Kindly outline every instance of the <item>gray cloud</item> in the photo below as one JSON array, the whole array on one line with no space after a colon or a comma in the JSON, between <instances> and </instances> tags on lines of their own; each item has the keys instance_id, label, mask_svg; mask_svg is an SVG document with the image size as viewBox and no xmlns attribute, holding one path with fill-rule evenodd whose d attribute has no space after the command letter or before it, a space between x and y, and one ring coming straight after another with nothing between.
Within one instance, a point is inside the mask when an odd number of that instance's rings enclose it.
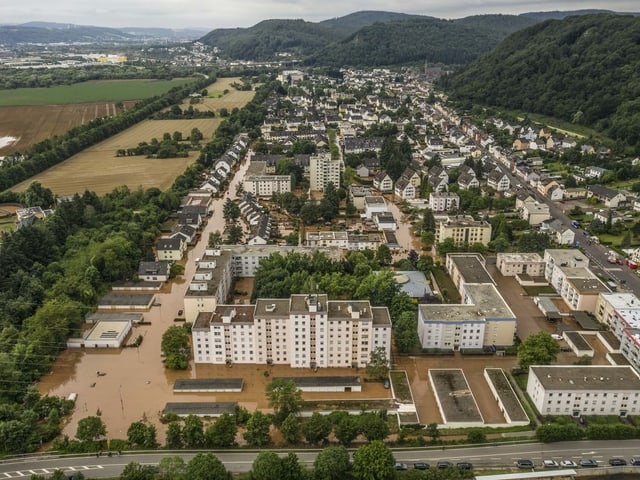
<instances>
[{"instance_id":1,"label":"gray cloud","mask_svg":"<svg viewBox=\"0 0 640 480\"><path fill-rule=\"evenodd\" d=\"M582 0L428 0L399 0L392 2L385 0L353 0L349 1L327 0L320 2L313 0L227 0L223 2L195 0L104 0L97 2L82 0L24 0L20 2L3 2L0 6L0 20L3 24L33 21L45 21L117 27L129 26L152 27L197 27L209 29L251 26L265 19L280 18L301 18L313 22L341 16L361 10L381 10L425 15L443 18L456 18L477 14L499 13L512 14L535 11L584 9L595 8L626 12L640 10L637 0L586 1Z\"/></svg>"}]
</instances>

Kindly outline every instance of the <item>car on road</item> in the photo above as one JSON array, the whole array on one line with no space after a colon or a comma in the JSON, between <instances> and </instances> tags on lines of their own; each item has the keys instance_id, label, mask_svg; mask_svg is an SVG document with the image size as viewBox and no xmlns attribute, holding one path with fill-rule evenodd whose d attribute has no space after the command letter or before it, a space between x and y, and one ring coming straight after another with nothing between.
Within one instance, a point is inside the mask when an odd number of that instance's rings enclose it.
<instances>
[{"instance_id":1,"label":"car on road","mask_svg":"<svg viewBox=\"0 0 640 480\"><path fill-rule=\"evenodd\" d=\"M414 468L414 469L421 470L426 470L430 468L430 466L428 463L422 462L417 462L413 464Z\"/></svg>"},{"instance_id":2,"label":"car on road","mask_svg":"<svg viewBox=\"0 0 640 480\"><path fill-rule=\"evenodd\" d=\"M557 462L554 460L544 460L543 463L543 467L546 468L555 468L559 466L558 462Z\"/></svg>"},{"instance_id":3,"label":"car on road","mask_svg":"<svg viewBox=\"0 0 640 480\"><path fill-rule=\"evenodd\" d=\"M640 456L635 456L630 459L630 464L634 466L640 466Z\"/></svg>"},{"instance_id":4,"label":"car on road","mask_svg":"<svg viewBox=\"0 0 640 480\"><path fill-rule=\"evenodd\" d=\"M532 469L535 467L534 462L528 459L518 459L516 463L518 468L523 469Z\"/></svg>"},{"instance_id":5,"label":"car on road","mask_svg":"<svg viewBox=\"0 0 640 480\"><path fill-rule=\"evenodd\" d=\"M560 462L560 466L565 467L576 467L578 466L576 462L572 460L563 460Z\"/></svg>"},{"instance_id":6,"label":"car on road","mask_svg":"<svg viewBox=\"0 0 640 480\"><path fill-rule=\"evenodd\" d=\"M456 462L456 467L461 470L471 470L473 469L473 465L469 462L458 462L457 464Z\"/></svg>"},{"instance_id":7,"label":"car on road","mask_svg":"<svg viewBox=\"0 0 640 480\"><path fill-rule=\"evenodd\" d=\"M598 467L598 464L596 460L588 458L584 459L581 459L579 463L580 467L587 468L593 468Z\"/></svg>"},{"instance_id":8,"label":"car on road","mask_svg":"<svg viewBox=\"0 0 640 480\"><path fill-rule=\"evenodd\" d=\"M395 463L395 470L401 471L408 470L408 468L407 464L397 462L399 463Z\"/></svg>"},{"instance_id":9,"label":"car on road","mask_svg":"<svg viewBox=\"0 0 640 480\"><path fill-rule=\"evenodd\" d=\"M551 334L551 337L555 340L562 340L563 338L563 336L558 334Z\"/></svg>"},{"instance_id":10,"label":"car on road","mask_svg":"<svg viewBox=\"0 0 640 480\"><path fill-rule=\"evenodd\" d=\"M625 466L627 465L627 461L625 459L621 458L610 458L608 462L610 466Z\"/></svg>"},{"instance_id":11,"label":"car on road","mask_svg":"<svg viewBox=\"0 0 640 480\"><path fill-rule=\"evenodd\" d=\"M437 468L442 469L450 468L454 466L453 463L452 463L448 461L442 461L442 460L437 462Z\"/></svg>"}]
</instances>

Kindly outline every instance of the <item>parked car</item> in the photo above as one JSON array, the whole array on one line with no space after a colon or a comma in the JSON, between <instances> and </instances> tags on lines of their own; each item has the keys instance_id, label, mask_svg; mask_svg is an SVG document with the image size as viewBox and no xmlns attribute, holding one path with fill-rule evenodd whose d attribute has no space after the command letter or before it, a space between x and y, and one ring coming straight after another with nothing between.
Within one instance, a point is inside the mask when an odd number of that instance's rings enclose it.
<instances>
[{"instance_id":1,"label":"parked car","mask_svg":"<svg viewBox=\"0 0 640 480\"><path fill-rule=\"evenodd\" d=\"M408 468L407 464L403 463L395 463L395 470L401 471L406 470L408 470Z\"/></svg>"},{"instance_id":2,"label":"parked car","mask_svg":"<svg viewBox=\"0 0 640 480\"><path fill-rule=\"evenodd\" d=\"M389 379L384 379L383 381L383 385L385 389L389 389L390 387L390 383Z\"/></svg>"},{"instance_id":3,"label":"parked car","mask_svg":"<svg viewBox=\"0 0 640 480\"><path fill-rule=\"evenodd\" d=\"M634 466L640 466L640 456L635 456L630 459L630 464Z\"/></svg>"},{"instance_id":4,"label":"parked car","mask_svg":"<svg viewBox=\"0 0 640 480\"><path fill-rule=\"evenodd\" d=\"M471 470L473 469L473 465L469 462L458 462L457 464L456 462L456 467L461 470Z\"/></svg>"},{"instance_id":5,"label":"parked car","mask_svg":"<svg viewBox=\"0 0 640 480\"><path fill-rule=\"evenodd\" d=\"M430 466L428 463L422 462L417 462L413 464L414 468L415 469L422 470L426 470L430 468Z\"/></svg>"},{"instance_id":6,"label":"parked car","mask_svg":"<svg viewBox=\"0 0 640 480\"><path fill-rule=\"evenodd\" d=\"M580 467L587 468L593 468L598 467L597 461L596 460L587 458L588 459L581 459L579 463Z\"/></svg>"},{"instance_id":7,"label":"parked car","mask_svg":"<svg viewBox=\"0 0 640 480\"><path fill-rule=\"evenodd\" d=\"M532 469L535 467L534 462L528 459L520 459L516 461L518 468L523 469Z\"/></svg>"},{"instance_id":8,"label":"parked car","mask_svg":"<svg viewBox=\"0 0 640 480\"><path fill-rule=\"evenodd\" d=\"M558 462L557 462L554 460L544 460L543 463L543 467L548 468L554 468L559 466Z\"/></svg>"},{"instance_id":9,"label":"parked car","mask_svg":"<svg viewBox=\"0 0 640 480\"><path fill-rule=\"evenodd\" d=\"M452 463L448 461L438 461L437 464L437 468L442 469L450 468L454 466L453 463Z\"/></svg>"},{"instance_id":10,"label":"parked car","mask_svg":"<svg viewBox=\"0 0 640 480\"><path fill-rule=\"evenodd\" d=\"M551 337L555 340L562 340L563 338L563 336L559 334L551 334Z\"/></svg>"},{"instance_id":11,"label":"parked car","mask_svg":"<svg viewBox=\"0 0 640 480\"><path fill-rule=\"evenodd\" d=\"M610 466L625 466L627 465L627 461L625 459L621 458L610 458L608 462Z\"/></svg>"},{"instance_id":12,"label":"parked car","mask_svg":"<svg viewBox=\"0 0 640 480\"><path fill-rule=\"evenodd\" d=\"M563 467L576 467L578 466L576 462L572 460L562 460L559 464Z\"/></svg>"}]
</instances>

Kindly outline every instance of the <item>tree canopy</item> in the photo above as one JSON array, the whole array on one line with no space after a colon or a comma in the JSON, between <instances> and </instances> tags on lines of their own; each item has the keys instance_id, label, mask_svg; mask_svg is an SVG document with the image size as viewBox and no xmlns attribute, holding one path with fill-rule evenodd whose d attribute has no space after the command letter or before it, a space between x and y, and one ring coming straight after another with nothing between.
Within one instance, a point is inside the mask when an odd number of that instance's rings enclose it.
<instances>
[{"instance_id":1,"label":"tree canopy","mask_svg":"<svg viewBox=\"0 0 640 480\"><path fill-rule=\"evenodd\" d=\"M557 341L548 333L544 331L539 331L527 337L518 347L517 355L519 367L526 370L532 365L549 365L555 360L559 351L559 346Z\"/></svg>"}]
</instances>

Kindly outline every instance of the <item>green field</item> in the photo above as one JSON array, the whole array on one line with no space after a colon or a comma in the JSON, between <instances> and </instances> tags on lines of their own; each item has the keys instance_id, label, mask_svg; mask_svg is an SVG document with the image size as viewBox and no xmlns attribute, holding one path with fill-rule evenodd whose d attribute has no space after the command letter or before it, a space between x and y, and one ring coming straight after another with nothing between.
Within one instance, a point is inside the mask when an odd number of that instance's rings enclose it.
<instances>
[{"instance_id":1,"label":"green field","mask_svg":"<svg viewBox=\"0 0 640 480\"><path fill-rule=\"evenodd\" d=\"M170 80L141 79L131 80L99 80L46 88L22 88L10 90L0 90L0 106L18 106L51 105L102 102L116 102L130 100L138 100L162 94L174 87L190 81L187 77Z\"/></svg>"}]
</instances>

